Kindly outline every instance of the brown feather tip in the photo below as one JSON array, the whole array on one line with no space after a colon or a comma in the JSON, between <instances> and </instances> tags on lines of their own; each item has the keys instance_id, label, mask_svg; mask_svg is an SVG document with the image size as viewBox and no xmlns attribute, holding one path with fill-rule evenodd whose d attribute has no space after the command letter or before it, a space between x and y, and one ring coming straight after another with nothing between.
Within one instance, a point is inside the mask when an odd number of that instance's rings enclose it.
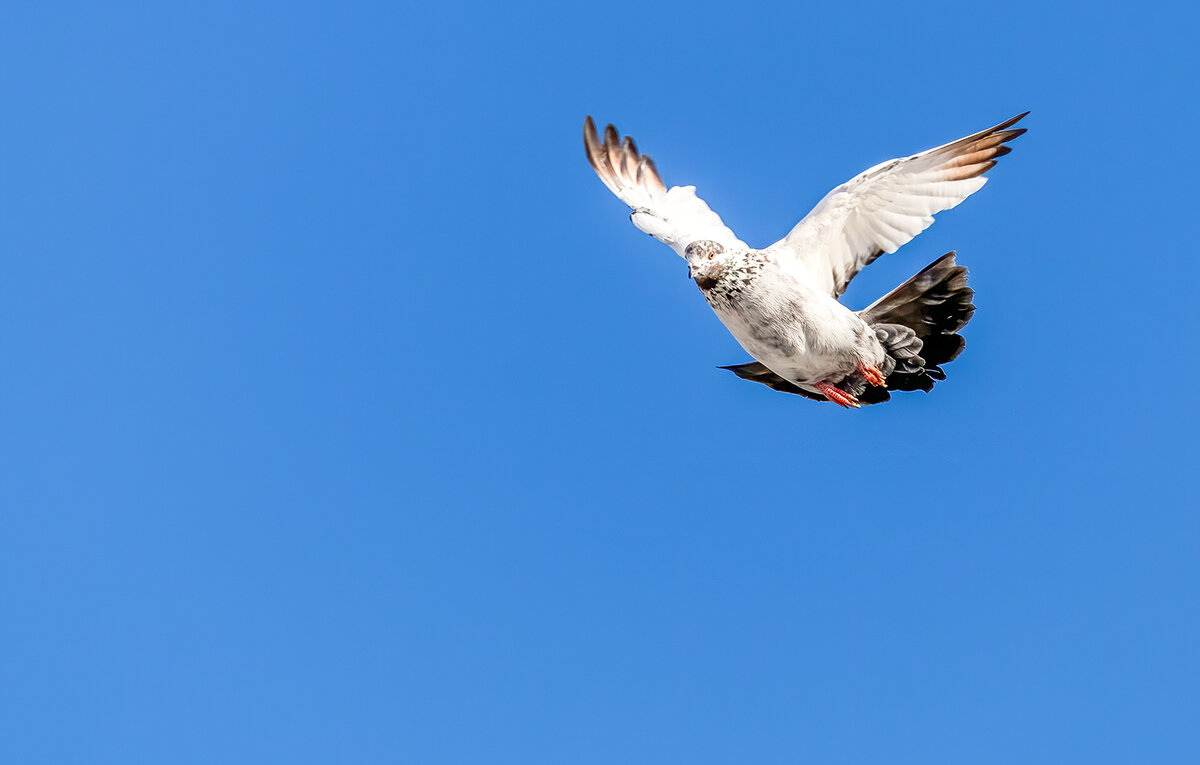
<instances>
[{"instance_id":1,"label":"brown feather tip","mask_svg":"<svg viewBox=\"0 0 1200 765\"><path fill-rule=\"evenodd\" d=\"M1030 113L1030 111L1026 111L1011 118L995 126L988 131L987 132L999 131L1009 127L1022 119ZM1024 132L1023 128L1020 132Z\"/></svg>"},{"instance_id":2,"label":"brown feather tip","mask_svg":"<svg viewBox=\"0 0 1200 765\"><path fill-rule=\"evenodd\" d=\"M585 118L583 133L586 154L590 164L597 172L601 171L597 158L599 152L600 142L592 117L590 115Z\"/></svg>"},{"instance_id":3,"label":"brown feather tip","mask_svg":"<svg viewBox=\"0 0 1200 765\"><path fill-rule=\"evenodd\" d=\"M665 184L657 170L653 160L647 155L642 155L641 161L644 162L646 173L651 182L649 185L660 192L666 192L667 188Z\"/></svg>"},{"instance_id":4,"label":"brown feather tip","mask_svg":"<svg viewBox=\"0 0 1200 765\"><path fill-rule=\"evenodd\" d=\"M636 181L638 162L638 152L632 138L626 135L622 147L622 170L623 176L628 182L633 183Z\"/></svg>"},{"instance_id":5,"label":"brown feather tip","mask_svg":"<svg viewBox=\"0 0 1200 765\"><path fill-rule=\"evenodd\" d=\"M634 138L627 136L621 140L618 130L610 123L605 127L602 140L592 117L588 114L585 118L583 134L586 154L590 164L605 183L615 192L624 184L635 184L653 192L666 192L667 188L650 157L639 153Z\"/></svg>"},{"instance_id":6,"label":"brown feather tip","mask_svg":"<svg viewBox=\"0 0 1200 765\"><path fill-rule=\"evenodd\" d=\"M604 136L604 146L606 150L607 158L609 165L613 170L616 177L620 177L621 160L620 153L620 141L619 134L612 124L608 124L605 129Z\"/></svg>"}]
</instances>

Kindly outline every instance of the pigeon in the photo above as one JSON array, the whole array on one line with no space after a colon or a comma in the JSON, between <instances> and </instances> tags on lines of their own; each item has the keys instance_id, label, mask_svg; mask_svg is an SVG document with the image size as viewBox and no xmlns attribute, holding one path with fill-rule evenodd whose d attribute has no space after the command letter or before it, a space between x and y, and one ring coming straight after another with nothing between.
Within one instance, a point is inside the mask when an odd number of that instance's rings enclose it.
<instances>
[{"instance_id":1,"label":"pigeon","mask_svg":"<svg viewBox=\"0 0 1200 765\"><path fill-rule=\"evenodd\" d=\"M1027 111L993 127L927 151L877 164L829 192L784 238L764 249L749 248L698 195L694 186L666 187L652 160L609 123L601 140L590 115L585 119L583 136L587 158L603 183L630 208L633 225L667 245L687 261L688 272L717 316L754 362L724 367L744 379L759 382L777 390L851 408L888 401L891 391L929 391L946 376L941 366L957 358L966 343L959 333L974 313L973 290L967 286L967 269L956 263L956 252L947 253L865 309L855 312L837 300L857 273L884 253L892 253L932 224L934 214L956 206L987 183L983 174L1012 149L1006 143L1027 131L1011 127L1027 115Z\"/></svg>"}]
</instances>

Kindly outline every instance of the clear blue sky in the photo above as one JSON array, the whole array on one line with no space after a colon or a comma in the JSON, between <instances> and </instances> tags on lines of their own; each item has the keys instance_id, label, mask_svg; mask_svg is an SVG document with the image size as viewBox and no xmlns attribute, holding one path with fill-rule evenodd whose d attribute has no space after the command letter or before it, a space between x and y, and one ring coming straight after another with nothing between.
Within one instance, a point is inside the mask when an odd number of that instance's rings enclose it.
<instances>
[{"instance_id":1,"label":"clear blue sky","mask_svg":"<svg viewBox=\"0 0 1200 765\"><path fill-rule=\"evenodd\" d=\"M0 13L0 753L3 763L851 764L1200 763L1200 518L1197 514L1196 138L1200 125L1195 4L1114 10L1091 4L664 4L205 3L8 3ZM748 243L763 246L786 232L828 189L874 163L949 141L1028 109L1027 129L981 192L861 276L846 298L859 308L951 248L970 269L979 308L945 384L855 413L772 392L715 368L749 360L706 307L677 256L633 227L585 161L579 132L586 113L634 135L670 183L692 184Z\"/></svg>"}]
</instances>

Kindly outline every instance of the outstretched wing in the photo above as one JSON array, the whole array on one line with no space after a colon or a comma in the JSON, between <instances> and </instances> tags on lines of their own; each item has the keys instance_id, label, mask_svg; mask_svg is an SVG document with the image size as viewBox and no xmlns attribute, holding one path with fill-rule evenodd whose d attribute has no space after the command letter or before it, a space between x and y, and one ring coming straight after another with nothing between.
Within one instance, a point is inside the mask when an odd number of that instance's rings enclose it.
<instances>
[{"instance_id":1,"label":"outstretched wing","mask_svg":"<svg viewBox=\"0 0 1200 765\"><path fill-rule=\"evenodd\" d=\"M609 189L632 209L631 219L635 226L668 245L682 257L689 243L701 240L713 240L728 249L748 249L695 192L695 186L666 187L649 156L639 154L632 138L626 136L622 142L616 128L610 124L605 129L603 143L599 137L592 119L589 115L584 122L584 143L588 159L600 178Z\"/></svg>"},{"instance_id":2,"label":"outstretched wing","mask_svg":"<svg viewBox=\"0 0 1200 765\"><path fill-rule=\"evenodd\" d=\"M859 271L884 252L892 253L933 223L935 213L955 207L987 182L982 175L996 163L997 158L1012 151L1005 143L1027 131L1009 128L1029 112L1026 112L986 130L907 158L894 159L873 167L829 192L799 224L783 239L767 249L774 255L794 257L802 264L813 282L838 297Z\"/></svg>"}]
</instances>

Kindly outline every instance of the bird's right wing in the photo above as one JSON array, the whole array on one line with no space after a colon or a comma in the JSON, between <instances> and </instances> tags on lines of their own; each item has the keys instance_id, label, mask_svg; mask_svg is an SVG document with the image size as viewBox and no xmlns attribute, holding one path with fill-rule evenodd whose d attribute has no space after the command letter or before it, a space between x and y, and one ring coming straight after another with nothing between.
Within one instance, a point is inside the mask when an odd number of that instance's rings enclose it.
<instances>
[{"instance_id":1,"label":"bird's right wing","mask_svg":"<svg viewBox=\"0 0 1200 765\"><path fill-rule=\"evenodd\" d=\"M584 143L588 159L603 183L620 199L633 209L631 220L638 228L666 244L682 257L688 245L699 240L715 241L729 250L748 249L695 192L695 186L666 187L649 156L639 154L632 139L626 135L623 142L614 126L610 124L605 129L603 143L598 135L592 118L587 116L584 126Z\"/></svg>"},{"instance_id":2,"label":"bird's right wing","mask_svg":"<svg viewBox=\"0 0 1200 765\"><path fill-rule=\"evenodd\" d=\"M1024 113L988 129L916 155L878 164L829 192L787 236L767 249L776 257L789 258L804 267L812 281L836 297L842 294L850 280L883 252L891 253L933 224L935 213L955 207L987 182L983 174L996 164L996 160L1011 150L1003 144L1024 133L1025 129L1008 129L1029 112Z\"/></svg>"}]
</instances>

